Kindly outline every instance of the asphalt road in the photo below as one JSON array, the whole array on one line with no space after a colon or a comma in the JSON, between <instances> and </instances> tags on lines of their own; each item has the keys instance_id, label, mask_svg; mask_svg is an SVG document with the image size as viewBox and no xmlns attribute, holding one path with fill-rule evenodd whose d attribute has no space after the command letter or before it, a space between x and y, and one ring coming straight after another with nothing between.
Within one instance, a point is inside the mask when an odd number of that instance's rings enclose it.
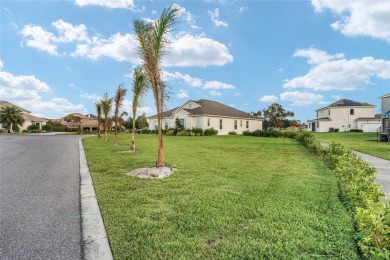
<instances>
[{"instance_id":1,"label":"asphalt road","mask_svg":"<svg viewBox=\"0 0 390 260\"><path fill-rule=\"evenodd\" d=\"M54 136L20 135L0 135L0 260L12 259L22 260L29 259L82 259L82 240L80 212L80 193L79 156L78 143L80 136L70 136L62 135Z\"/></svg>"}]
</instances>

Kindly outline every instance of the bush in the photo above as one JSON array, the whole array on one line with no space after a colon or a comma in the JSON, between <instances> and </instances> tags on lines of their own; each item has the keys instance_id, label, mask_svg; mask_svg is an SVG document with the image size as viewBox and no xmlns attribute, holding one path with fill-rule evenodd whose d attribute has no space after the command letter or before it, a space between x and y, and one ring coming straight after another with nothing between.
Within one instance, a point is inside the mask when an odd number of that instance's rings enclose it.
<instances>
[{"instance_id":1,"label":"bush","mask_svg":"<svg viewBox=\"0 0 390 260\"><path fill-rule=\"evenodd\" d=\"M229 135L237 135L237 132L233 131L229 131L228 134Z\"/></svg>"},{"instance_id":2,"label":"bush","mask_svg":"<svg viewBox=\"0 0 390 260\"><path fill-rule=\"evenodd\" d=\"M217 130L213 128L209 128L204 130L204 135L207 136L214 136L218 134L218 130Z\"/></svg>"},{"instance_id":3,"label":"bush","mask_svg":"<svg viewBox=\"0 0 390 260\"><path fill-rule=\"evenodd\" d=\"M334 130L335 132L339 132L339 128L335 128Z\"/></svg>"},{"instance_id":4,"label":"bush","mask_svg":"<svg viewBox=\"0 0 390 260\"><path fill-rule=\"evenodd\" d=\"M350 129L349 132L363 132L363 130L361 129Z\"/></svg>"},{"instance_id":5,"label":"bush","mask_svg":"<svg viewBox=\"0 0 390 260\"><path fill-rule=\"evenodd\" d=\"M27 127L28 132L33 133L38 133L40 129L39 130L39 126L34 124L35 125L31 125Z\"/></svg>"},{"instance_id":6,"label":"bush","mask_svg":"<svg viewBox=\"0 0 390 260\"><path fill-rule=\"evenodd\" d=\"M192 131L196 136L201 136L205 133L203 133L203 129L199 128L192 128L191 132Z\"/></svg>"},{"instance_id":7,"label":"bush","mask_svg":"<svg viewBox=\"0 0 390 260\"><path fill-rule=\"evenodd\" d=\"M0 133L4 133L4 130L2 129L0 129Z\"/></svg>"},{"instance_id":8,"label":"bush","mask_svg":"<svg viewBox=\"0 0 390 260\"><path fill-rule=\"evenodd\" d=\"M251 136L252 135L251 131L247 130L245 130L245 132L244 130L242 134L245 136Z\"/></svg>"},{"instance_id":9,"label":"bush","mask_svg":"<svg viewBox=\"0 0 390 260\"><path fill-rule=\"evenodd\" d=\"M53 131L53 127L50 125L43 125L42 128L42 130L48 132L52 132Z\"/></svg>"}]
</instances>

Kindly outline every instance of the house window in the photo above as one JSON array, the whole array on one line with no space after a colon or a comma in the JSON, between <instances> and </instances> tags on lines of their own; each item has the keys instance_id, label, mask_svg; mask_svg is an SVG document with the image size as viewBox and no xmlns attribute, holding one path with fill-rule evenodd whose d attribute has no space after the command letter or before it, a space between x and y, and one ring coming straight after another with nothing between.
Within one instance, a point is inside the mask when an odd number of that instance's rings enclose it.
<instances>
[{"instance_id":1,"label":"house window","mask_svg":"<svg viewBox=\"0 0 390 260\"><path fill-rule=\"evenodd\" d=\"M350 109L350 115L354 115L354 109Z\"/></svg>"},{"instance_id":2,"label":"house window","mask_svg":"<svg viewBox=\"0 0 390 260\"><path fill-rule=\"evenodd\" d=\"M330 117L330 110L328 110L328 114Z\"/></svg>"},{"instance_id":3,"label":"house window","mask_svg":"<svg viewBox=\"0 0 390 260\"><path fill-rule=\"evenodd\" d=\"M319 128L319 122L315 123L317 124L317 128Z\"/></svg>"},{"instance_id":4,"label":"house window","mask_svg":"<svg viewBox=\"0 0 390 260\"><path fill-rule=\"evenodd\" d=\"M166 121L164 127L165 130L168 130L169 128L169 123L170 122Z\"/></svg>"},{"instance_id":5,"label":"house window","mask_svg":"<svg viewBox=\"0 0 390 260\"><path fill-rule=\"evenodd\" d=\"M246 121L246 128L249 129L249 121Z\"/></svg>"},{"instance_id":6,"label":"house window","mask_svg":"<svg viewBox=\"0 0 390 260\"><path fill-rule=\"evenodd\" d=\"M197 117L196 120L196 128L201 128L202 126L202 124L201 117Z\"/></svg>"},{"instance_id":7,"label":"house window","mask_svg":"<svg viewBox=\"0 0 390 260\"><path fill-rule=\"evenodd\" d=\"M234 120L234 128L236 131L237 127L237 120Z\"/></svg>"},{"instance_id":8,"label":"house window","mask_svg":"<svg viewBox=\"0 0 390 260\"><path fill-rule=\"evenodd\" d=\"M242 120L240 120L240 127L242 127Z\"/></svg>"},{"instance_id":9,"label":"house window","mask_svg":"<svg viewBox=\"0 0 390 260\"><path fill-rule=\"evenodd\" d=\"M184 128L186 128L185 121L185 119L179 119L181 124Z\"/></svg>"},{"instance_id":10,"label":"house window","mask_svg":"<svg viewBox=\"0 0 390 260\"><path fill-rule=\"evenodd\" d=\"M210 126L210 118L208 118L207 121L207 126Z\"/></svg>"},{"instance_id":11,"label":"house window","mask_svg":"<svg viewBox=\"0 0 390 260\"><path fill-rule=\"evenodd\" d=\"M319 117L319 113L317 111L317 119Z\"/></svg>"},{"instance_id":12,"label":"house window","mask_svg":"<svg viewBox=\"0 0 390 260\"><path fill-rule=\"evenodd\" d=\"M154 120L154 129L157 130L158 126L157 120Z\"/></svg>"},{"instance_id":13,"label":"house window","mask_svg":"<svg viewBox=\"0 0 390 260\"><path fill-rule=\"evenodd\" d=\"M222 120L221 118L220 121L220 125L219 129L222 130L223 125Z\"/></svg>"}]
</instances>

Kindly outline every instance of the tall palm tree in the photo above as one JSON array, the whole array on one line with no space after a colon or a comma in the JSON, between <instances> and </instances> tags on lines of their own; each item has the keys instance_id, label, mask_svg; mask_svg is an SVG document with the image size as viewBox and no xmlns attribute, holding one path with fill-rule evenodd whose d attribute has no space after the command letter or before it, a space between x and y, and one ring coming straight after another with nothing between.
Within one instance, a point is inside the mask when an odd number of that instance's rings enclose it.
<instances>
[{"instance_id":1,"label":"tall palm tree","mask_svg":"<svg viewBox=\"0 0 390 260\"><path fill-rule=\"evenodd\" d=\"M100 129L101 115L102 111L101 102L96 102L95 105L97 114L98 128L97 133L98 131L98 138L102 137L100 135Z\"/></svg>"},{"instance_id":2,"label":"tall palm tree","mask_svg":"<svg viewBox=\"0 0 390 260\"><path fill-rule=\"evenodd\" d=\"M176 23L176 17L180 9L172 5L163 11L159 19L153 23L151 23L145 20L134 20L133 22L136 35L136 39L142 64L152 88L157 112L158 128L158 153L156 167L165 167L163 148L162 121L162 113L164 106L164 101L168 96L165 88L165 84L162 79L161 72L162 68L161 63L162 57L164 54L164 48L166 48L169 42L168 39L171 31L171 27Z\"/></svg>"},{"instance_id":3,"label":"tall palm tree","mask_svg":"<svg viewBox=\"0 0 390 260\"><path fill-rule=\"evenodd\" d=\"M147 93L149 85L148 84L147 77L142 69L143 68L135 68L133 72L133 89L132 87L133 95L132 109L133 117L132 138L130 149L130 151L134 151L136 150L135 145L135 134L136 128L135 126L136 122L135 117L136 119L136 113L137 109L141 104L142 99Z\"/></svg>"},{"instance_id":4,"label":"tall palm tree","mask_svg":"<svg viewBox=\"0 0 390 260\"><path fill-rule=\"evenodd\" d=\"M124 97L126 95L127 91L126 89L122 88L123 84L120 84L115 94L114 102L115 102L114 121L115 127L114 134L115 132L114 143L116 146L118 143L118 137L117 139L118 129L119 111L119 110L123 103Z\"/></svg>"},{"instance_id":5,"label":"tall palm tree","mask_svg":"<svg viewBox=\"0 0 390 260\"><path fill-rule=\"evenodd\" d=\"M112 98L108 98L108 94L106 92L103 97L100 102L101 102L101 107L104 114L104 129L105 141L109 140L108 139L107 131L109 119L108 116L111 110L112 106L113 99Z\"/></svg>"},{"instance_id":6,"label":"tall palm tree","mask_svg":"<svg viewBox=\"0 0 390 260\"><path fill-rule=\"evenodd\" d=\"M13 126L23 126L25 120L23 117L23 111L19 108L15 106L5 106L0 109L0 124L8 125L7 126L7 132L13 132Z\"/></svg>"}]
</instances>

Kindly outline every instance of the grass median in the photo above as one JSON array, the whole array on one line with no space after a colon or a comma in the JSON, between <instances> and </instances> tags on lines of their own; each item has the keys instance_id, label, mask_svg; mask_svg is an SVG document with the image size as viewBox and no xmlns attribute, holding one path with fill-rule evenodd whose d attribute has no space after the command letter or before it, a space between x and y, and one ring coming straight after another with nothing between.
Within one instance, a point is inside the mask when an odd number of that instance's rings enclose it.
<instances>
[{"instance_id":1,"label":"grass median","mask_svg":"<svg viewBox=\"0 0 390 260\"><path fill-rule=\"evenodd\" d=\"M296 142L290 139L237 136L195 137L164 137L165 154L167 165L175 165L180 169L165 179L144 180L124 175L133 169L153 166L157 153L157 135L137 136L137 145L140 151L136 153L118 153L129 148L130 135L120 134L119 139L120 146L113 146L113 135L108 142L95 137L83 139L83 142L107 232L115 259L184 259L275 258L280 259L303 258L335 258L354 259L358 257L354 240L353 222L350 215L339 201L337 182L331 171Z\"/></svg>"}]
</instances>

